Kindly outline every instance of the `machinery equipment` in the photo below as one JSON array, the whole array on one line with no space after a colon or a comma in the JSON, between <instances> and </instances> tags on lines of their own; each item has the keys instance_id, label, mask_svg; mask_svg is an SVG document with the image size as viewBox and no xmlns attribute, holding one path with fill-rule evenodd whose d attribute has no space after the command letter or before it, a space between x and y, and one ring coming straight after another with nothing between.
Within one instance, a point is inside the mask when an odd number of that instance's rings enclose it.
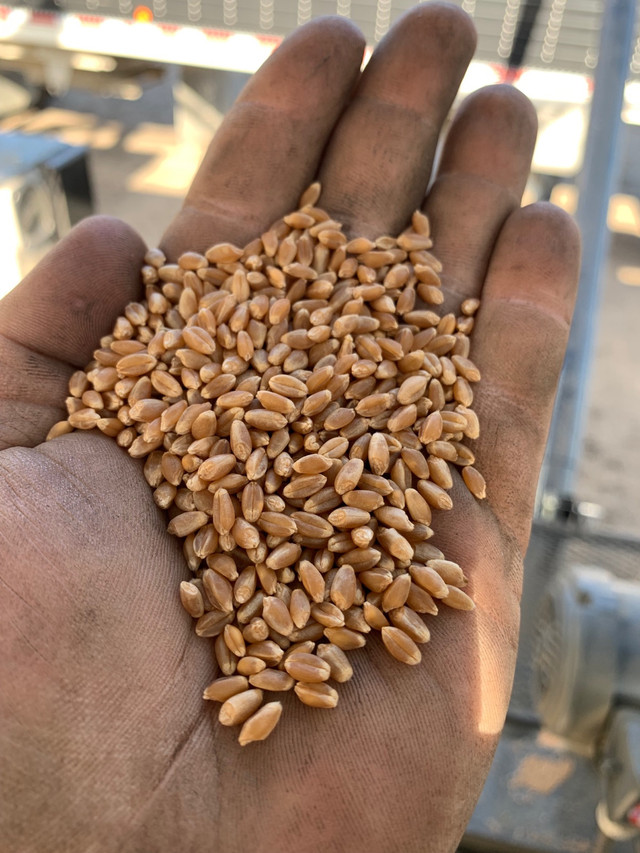
<instances>
[{"instance_id":1,"label":"machinery equipment","mask_svg":"<svg viewBox=\"0 0 640 853\"><path fill-rule=\"evenodd\" d=\"M620 580L603 569L574 566L562 570L549 585L543 599L538 621L534 665L537 704L543 725L580 748L586 748L593 753L602 783L602 797L595 812L599 828L608 839L619 840L640 836L640 582Z\"/></svg>"},{"instance_id":2,"label":"machinery equipment","mask_svg":"<svg viewBox=\"0 0 640 853\"><path fill-rule=\"evenodd\" d=\"M4 256L3 276L0 282L0 297L18 283L39 259L78 221L92 212L91 193L87 169L87 153L85 148L67 145L51 138L30 134L6 133L0 135L0 227L6 252Z\"/></svg>"}]
</instances>

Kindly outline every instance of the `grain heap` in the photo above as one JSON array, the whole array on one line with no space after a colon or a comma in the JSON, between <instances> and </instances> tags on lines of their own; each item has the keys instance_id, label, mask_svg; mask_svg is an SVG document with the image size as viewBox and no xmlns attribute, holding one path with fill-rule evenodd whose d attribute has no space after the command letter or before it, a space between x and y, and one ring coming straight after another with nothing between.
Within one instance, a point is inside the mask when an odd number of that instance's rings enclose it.
<instances>
[{"instance_id":1,"label":"grain heap","mask_svg":"<svg viewBox=\"0 0 640 853\"><path fill-rule=\"evenodd\" d=\"M432 254L428 218L418 210L400 237L346 239L340 224L317 206L321 188L316 182L303 195L298 208L244 248L218 243L204 254L185 252L174 265L156 248L147 253L142 271L146 300L129 304L86 368L71 376L67 420L54 425L48 437L97 428L137 458L145 458L144 471L156 504L169 513L168 533L184 538L183 551L193 578L180 584L180 597L200 636L215 638L215 654L223 675L206 689L203 697L222 702L219 718L223 725L243 724L240 744L266 738L278 722L283 706L276 701L262 705L263 692L294 689L301 702L319 708L335 707L339 694L327 681L345 682L353 673L345 652L364 646L370 630L379 630L387 651L400 662L417 665L430 634L421 614L437 614L436 600L462 611L473 608L462 569L429 543L433 509L451 510L452 465L459 467L468 489L479 499L485 496L484 478L473 468L474 454L462 441L479 436L471 384L481 378L468 353L477 299L463 301L460 316L440 315L429 306L441 305L440 264Z\"/></svg>"}]
</instances>

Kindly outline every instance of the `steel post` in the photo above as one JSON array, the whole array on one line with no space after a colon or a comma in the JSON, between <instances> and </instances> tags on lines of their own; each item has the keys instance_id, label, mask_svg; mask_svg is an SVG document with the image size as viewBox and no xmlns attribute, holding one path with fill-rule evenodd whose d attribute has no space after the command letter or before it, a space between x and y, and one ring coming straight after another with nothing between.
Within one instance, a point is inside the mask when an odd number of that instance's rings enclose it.
<instances>
[{"instance_id":1,"label":"steel post","mask_svg":"<svg viewBox=\"0 0 640 853\"><path fill-rule=\"evenodd\" d=\"M582 268L577 302L566 356L559 387L538 493L543 508L556 499L572 499L580 454L586 413L588 381L592 363L601 287L601 275L608 245L607 216L609 200L617 177L618 143L622 121L621 112L635 28L636 0L606 0L603 14L599 57L594 79L594 86L583 166L578 181L579 198L576 219L582 234Z\"/></svg>"}]
</instances>

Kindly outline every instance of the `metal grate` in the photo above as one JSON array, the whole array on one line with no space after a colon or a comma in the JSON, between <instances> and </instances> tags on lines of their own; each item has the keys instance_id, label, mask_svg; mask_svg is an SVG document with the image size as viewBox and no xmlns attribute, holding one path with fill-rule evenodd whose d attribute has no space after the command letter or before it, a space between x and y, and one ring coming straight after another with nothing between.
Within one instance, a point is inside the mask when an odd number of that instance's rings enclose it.
<instances>
[{"instance_id":1,"label":"metal grate","mask_svg":"<svg viewBox=\"0 0 640 853\"><path fill-rule=\"evenodd\" d=\"M538 622L534 631L533 644L533 652L535 656L535 666L537 683L536 688L541 696L546 695L550 683L561 662L560 658L562 651L562 637L555 606L552 598L548 595L543 597L539 612Z\"/></svg>"},{"instance_id":2,"label":"metal grate","mask_svg":"<svg viewBox=\"0 0 640 853\"><path fill-rule=\"evenodd\" d=\"M483 61L505 65L514 49L514 43L525 24L529 38L517 64L591 74L597 64L599 39L604 0L456 0L474 19L479 35L477 58ZM170 24L188 24L199 27L239 31L276 36L285 36L310 19L323 15L339 15L352 19L363 31L370 45L379 41L401 14L416 4L413 0L280 0L147 0L156 22ZM128 0L9 0L8 5L130 19L135 3ZM640 32L630 67L630 76L640 77Z\"/></svg>"}]
</instances>

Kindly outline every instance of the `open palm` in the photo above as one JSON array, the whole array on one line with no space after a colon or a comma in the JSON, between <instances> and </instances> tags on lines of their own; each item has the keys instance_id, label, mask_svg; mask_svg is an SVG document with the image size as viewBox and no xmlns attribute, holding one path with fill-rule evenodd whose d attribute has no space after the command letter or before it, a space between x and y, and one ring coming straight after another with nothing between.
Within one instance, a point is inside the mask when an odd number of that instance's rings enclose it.
<instances>
[{"instance_id":1,"label":"open palm","mask_svg":"<svg viewBox=\"0 0 640 853\"><path fill-rule=\"evenodd\" d=\"M288 695L283 722L266 743L240 750L235 732L220 727L200 691L216 674L211 641L196 638L177 598L177 583L187 575L178 541L168 536L138 463L101 434L76 433L42 444L51 423L60 419L69 374L85 363L126 303L139 297L139 270L145 246L123 223L103 217L86 221L63 240L0 306L0 684L0 835L9 853L132 851L386 853L392 850L444 853L455 848L484 781L506 711L515 657L522 558L528 539L535 484L566 339L577 273L578 243L574 227L561 212L544 204L519 209L535 136L535 117L529 102L508 86L478 91L464 103L450 130L424 209L431 219L437 256L444 262L445 309L456 311L463 298L482 295L471 353L484 374L474 403L483 424L475 455L488 485L488 501L476 503L458 479L453 488L454 510L434 516L435 543L465 568L477 609L471 615L445 611L429 623L433 635L419 667L406 668L390 659L377 640L351 656L357 674L341 690L336 711L312 711ZM295 33L250 82L213 141L180 213L162 239L168 257L226 240L243 245L295 206L301 191L317 176L323 184L322 205L354 235L398 233L425 197L440 131L473 50L475 37L469 20L455 7L427 3L400 19L361 75L362 37L346 20L318 20Z\"/></svg>"}]
</instances>

